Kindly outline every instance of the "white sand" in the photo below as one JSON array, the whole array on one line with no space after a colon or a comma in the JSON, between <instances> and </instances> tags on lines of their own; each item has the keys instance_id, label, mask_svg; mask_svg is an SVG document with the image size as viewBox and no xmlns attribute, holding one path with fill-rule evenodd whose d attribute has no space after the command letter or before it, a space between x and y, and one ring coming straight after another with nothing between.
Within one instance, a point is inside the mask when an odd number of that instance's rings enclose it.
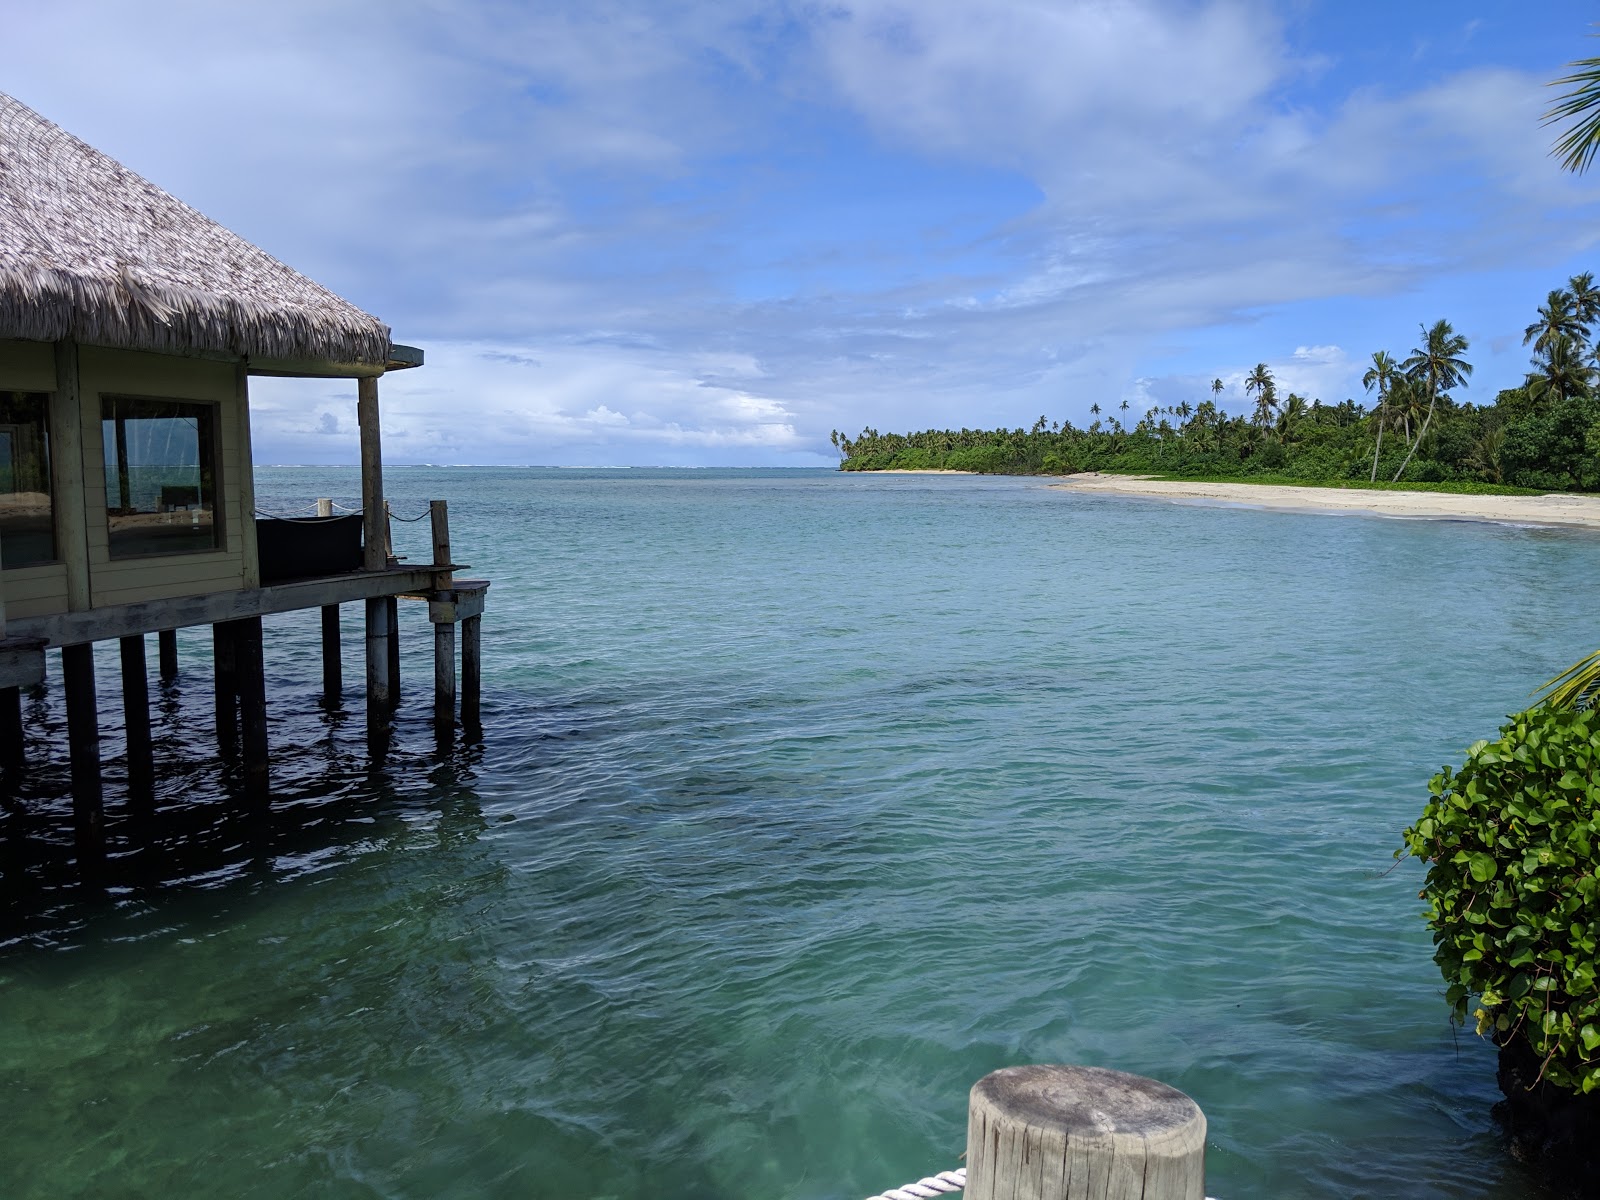
<instances>
[{"instance_id":1,"label":"white sand","mask_svg":"<svg viewBox=\"0 0 1600 1200\"><path fill-rule=\"evenodd\" d=\"M1353 488L1301 487L1262 484L1165 481L1136 476L1087 473L1069 476L1056 486L1071 491L1144 497L1179 502L1209 502L1269 509L1363 513L1394 517L1470 520L1539 525L1561 525L1600 529L1600 496L1553 494L1533 496L1463 495L1432 492L1388 491Z\"/></svg>"}]
</instances>

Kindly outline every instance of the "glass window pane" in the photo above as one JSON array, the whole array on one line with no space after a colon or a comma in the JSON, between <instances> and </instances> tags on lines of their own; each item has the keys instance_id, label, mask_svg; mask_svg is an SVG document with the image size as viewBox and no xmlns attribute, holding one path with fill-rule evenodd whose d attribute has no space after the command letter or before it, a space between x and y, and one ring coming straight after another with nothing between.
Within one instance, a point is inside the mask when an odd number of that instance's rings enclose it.
<instances>
[{"instance_id":1,"label":"glass window pane","mask_svg":"<svg viewBox=\"0 0 1600 1200\"><path fill-rule=\"evenodd\" d=\"M47 419L48 399L47 394L0 391L0 567L13 568L55 560Z\"/></svg>"},{"instance_id":2,"label":"glass window pane","mask_svg":"<svg viewBox=\"0 0 1600 1200\"><path fill-rule=\"evenodd\" d=\"M214 405L141 398L104 397L102 407L109 547L112 558L206 551L218 546L215 512L215 474L213 465Z\"/></svg>"}]
</instances>

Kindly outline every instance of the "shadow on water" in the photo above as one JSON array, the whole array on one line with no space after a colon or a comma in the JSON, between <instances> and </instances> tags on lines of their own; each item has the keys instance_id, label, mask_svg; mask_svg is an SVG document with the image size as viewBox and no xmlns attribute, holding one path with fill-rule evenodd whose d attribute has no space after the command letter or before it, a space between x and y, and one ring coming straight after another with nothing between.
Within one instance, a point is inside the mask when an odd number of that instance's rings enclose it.
<instances>
[{"instance_id":1,"label":"shadow on water","mask_svg":"<svg viewBox=\"0 0 1600 1200\"><path fill-rule=\"evenodd\" d=\"M390 723L370 735L360 697L330 701L292 689L269 690L272 806L265 816L253 815L245 803L242 767L235 747L217 745L209 679L182 678L151 689L151 722L156 770L154 810L140 813L129 804L119 695L102 680L99 698L107 860L102 878L94 888L83 885L76 858L64 705L60 688L47 683L24 694L27 766L0 794L0 955L68 945L86 936L126 937L118 921L188 896L226 889L248 891L317 871L362 847L384 841L421 813L449 819L457 836L483 823L474 786L486 749L482 727L435 726L425 696L401 706Z\"/></svg>"}]
</instances>

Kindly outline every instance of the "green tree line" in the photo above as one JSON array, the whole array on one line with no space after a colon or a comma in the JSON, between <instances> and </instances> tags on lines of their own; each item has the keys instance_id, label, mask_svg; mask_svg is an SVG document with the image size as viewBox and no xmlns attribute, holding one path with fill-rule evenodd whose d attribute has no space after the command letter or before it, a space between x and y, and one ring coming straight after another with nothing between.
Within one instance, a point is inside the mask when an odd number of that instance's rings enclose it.
<instances>
[{"instance_id":1,"label":"green tree line","mask_svg":"<svg viewBox=\"0 0 1600 1200\"><path fill-rule=\"evenodd\" d=\"M1551 292L1523 334L1532 356L1525 380L1482 406L1459 398L1472 375L1468 340L1443 319L1420 329L1418 344L1401 358L1384 349L1374 352L1362 380L1367 396L1330 405L1289 392L1283 395L1268 365L1257 364L1243 380L1249 411L1232 415L1217 403L1225 384L1214 378L1199 402L1152 408L1132 419L1126 399L1111 413L1093 403L1087 428L1041 416L1031 428L932 430L903 434L866 429L854 437L832 432L843 470L937 469L1014 474L1064 474L1092 470L1216 478L1267 476L1312 482L1363 481L1497 485L1551 491L1600 491L1600 289L1586 272Z\"/></svg>"}]
</instances>

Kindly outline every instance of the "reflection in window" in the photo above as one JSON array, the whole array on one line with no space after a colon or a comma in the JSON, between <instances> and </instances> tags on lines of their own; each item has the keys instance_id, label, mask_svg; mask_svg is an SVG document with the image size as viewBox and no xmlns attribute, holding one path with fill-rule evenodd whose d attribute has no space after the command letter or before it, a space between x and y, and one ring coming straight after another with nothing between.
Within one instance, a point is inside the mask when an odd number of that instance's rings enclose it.
<instances>
[{"instance_id":1,"label":"reflection in window","mask_svg":"<svg viewBox=\"0 0 1600 1200\"><path fill-rule=\"evenodd\" d=\"M126 397L102 397L102 409L110 556L114 558L207 551L217 546L214 456L214 406L204 404Z\"/></svg>"},{"instance_id":2,"label":"reflection in window","mask_svg":"<svg viewBox=\"0 0 1600 1200\"><path fill-rule=\"evenodd\" d=\"M47 418L48 396L42 393L0 391L0 566L11 568L52 561L55 557Z\"/></svg>"}]
</instances>

